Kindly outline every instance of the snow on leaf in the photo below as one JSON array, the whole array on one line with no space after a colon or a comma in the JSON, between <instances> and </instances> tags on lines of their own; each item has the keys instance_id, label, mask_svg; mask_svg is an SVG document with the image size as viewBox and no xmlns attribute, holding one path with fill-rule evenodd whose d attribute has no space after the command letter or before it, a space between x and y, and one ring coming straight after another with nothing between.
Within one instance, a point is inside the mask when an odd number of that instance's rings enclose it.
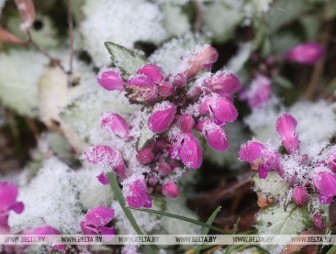
<instances>
[{"instance_id":1,"label":"snow on leaf","mask_svg":"<svg viewBox=\"0 0 336 254\"><path fill-rule=\"evenodd\" d=\"M260 234L276 234L274 235L283 234L296 234L303 231L304 229L309 227L312 223L309 217L309 212L305 209L292 204L287 207L286 212L281 205L276 205L260 211L257 215L257 219L258 229Z\"/></svg>"},{"instance_id":2,"label":"snow on leaf","mask_svg":"<svg viewBox=\"0 0 336 254\"><path fill-rule=\"evenodd\" d=\"M110 42L106 42L105 45L110 54L113 61L114 65L120 68L126 76L130 76L137 72L136 71L136 70L143 66L147 62L145 58L126 48L120 45Z\"/></svg>"}]
</instances>

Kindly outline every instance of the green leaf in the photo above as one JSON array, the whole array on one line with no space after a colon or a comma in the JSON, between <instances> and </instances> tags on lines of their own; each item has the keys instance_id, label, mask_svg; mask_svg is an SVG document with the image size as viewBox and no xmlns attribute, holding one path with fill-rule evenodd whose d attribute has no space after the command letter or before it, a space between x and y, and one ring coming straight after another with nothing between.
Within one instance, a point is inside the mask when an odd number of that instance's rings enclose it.
<instances>
[{"instance_id":1,"label":"green leaf","mask_svg":"<svg viewBox=\"0 0 336 254\"><path fill-rule=\"evenodd\" d=\"M326 254L332 254L336 253L336 245L333 245L328 251Z\"/></svg>"},{"instance_id":2,"label":"green leaf","mask_svg":"<svg viewBox=\"0 0 336 254\"><path fill-rule=\"evenodd\" d=\"M112 173L108 173L107 176L109 180L112 190L124 213L127 218L134 229L138 235L143 235L142 231L138 225L132 213L128 207L126 207L126 203L118 183L116 176ZM148 245L144 245L145 250L146 248L146 253L151 253L155 254L156 253L154 248L153 247Z\"/></svg>"},{"instance_id":3,"label":"green leaf","mask_svg":"<svg viewBox=\"0 0 336 254\"><path fill-rule=\"evenodd\" d=\"M111 42L105 42L105 45L110 54L112 59L115 66L120 68L125 76L128 77L135 74L137 69L138 69L148 62L147 61L146 59L140 55L122 46Z\"/></svg>"},{"instance_id":4,"label":"green leaf","mask_svg":"<svg viewBox=\"0 0 336 254\"><path fill-rule=\"evenodd\" d=\"M272 206L259 212L257 216L258 232L261 234L296 234L302 232L306 228L312 225L309 212L304 208L296 206L292 204L287 207L286 212L283 207L279 205Z\"/></svg>"},{"instance_id":5,"label":"green leaf","mask_svg":"<svg viewBox=\"0 0 336 254\"><path fill-rule=\"evenodd\" d=\"M217 215L221 209L221 206L218 206L213 212L210 216L206 222L207 225L212 225L213 222ZM207 235L210 229L208 228L203 227L202 232L201 230L201 235ZM194 253L197 254L199 254L202 249L202 245L199 245L195 251Z\"/></svg>"},{"instance_id":6,"label":"green leaf","mask_svg":"<svg viewBox=\"0 0 336 254\"><path fill-rule=\"evenodd\" d=\"M186 217L175 214L149 209L130 208L130 209L155 214L166 217L174 218L175 219L188 222L194 224L208 228L220 233L226 234L226 231L222 229L196 220Z\"/></svg>"},{"instance_id":7,"label":"green leaf","mask_svg":"<svg viewBox=\"0 0 336 254\"><path fill-rule=\"evenodd\" d=\"M293 83L289 80L282 76L275 76L273 79L274 82L280 86L284 88L290 89L294 87Z\"/></svg>"}]
</instances>

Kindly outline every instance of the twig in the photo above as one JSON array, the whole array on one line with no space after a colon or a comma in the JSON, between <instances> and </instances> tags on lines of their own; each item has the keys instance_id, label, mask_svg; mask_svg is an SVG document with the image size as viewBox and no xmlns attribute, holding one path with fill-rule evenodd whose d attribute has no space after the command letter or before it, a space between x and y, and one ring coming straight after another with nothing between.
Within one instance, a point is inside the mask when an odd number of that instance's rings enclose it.
<instances>
[{"instance_id":1,"label":"twig","mask_svg":"<svg viewBox=\"0 0 336 254\"><path fill-rule=\"evenodd\" d=\"M196 12L196 14L194 26L194 33L196 33L200 32L203 16L201 5L199 1L200 0L195 0L193 1L195 6Z\"/></svg>"},{"instance_id":2,"label":"twig","mask_svg":"<svg viewBox=\"0 0 336 254\"><path fill-rule=\"evenodd\" d=\"M317 86L323 71L327 53L326 51L325 54L323 58L316 64L313 70L312 76L307 88L305 95L306 99L308 99L308 100L313 98L316 91ZM330 31L331 27L330 24L326 24L326 26L324 30L323 29L322 39L321 43L324 48L326 48L329 42L330 38Z\"/></svg>"},{"instance_id":3,"label":"twig","mask_svg":"<svg viewBox=\"0 0 336 254\"><path fill-rule=\"evenodd\" d=\"M27 31L28 38L28 42L27 43L31 45L37 50L40 52L49 59L52 64L58 66L66 75L67 73L67 72L63 65L61 64L59 59L54 58L44 49L35 42L32 37L30 31Z\"/></svg>"},{"instance_id":4,"label":"twig","mask_svg":"<svg viewBox=\"0 0 336 254\"><path fill-rule=\"evenodd\" d=\"M71 76L73 69L73 57L74 49L73 51L74 44L73 27L73 23L71 7L71 0L67 0L67 19L68 23L69 41L69 67L68 74L70 74Z\"/></svg>"}]
</instances>

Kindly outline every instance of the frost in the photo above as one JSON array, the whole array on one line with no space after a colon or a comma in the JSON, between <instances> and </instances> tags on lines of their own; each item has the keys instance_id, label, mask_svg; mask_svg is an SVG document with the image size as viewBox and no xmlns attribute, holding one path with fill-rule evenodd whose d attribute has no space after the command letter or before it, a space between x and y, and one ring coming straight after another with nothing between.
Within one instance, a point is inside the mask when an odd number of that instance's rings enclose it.
<instances>
[{"instance_id":1,"label":"frost","mask_svg":"<svg viewBox=\"0 0 336 254\"><path fill-rule=\"evenodd\" d=\"M189 32L191 28L188 18L186 14L182 12L181 6L176 5L167 3L162 6L163 10L164 18L164 24L166 29L169 36L181 36Z\"/></svg>"},{"instance_id":2,"label":"frost","mask_svg":"<svg viewBox=\"0 0 336 254\"><path fill-rule=\"evenodd\" d=\"M289 184L276 173L274 172L269 172L266 179L260 179L258 175L254 175L253 180L255 185L255 189L257 192L261 192L263 194L268 198L272 199L276 199L280 201L284 200L287 198L289 190Z\"/></svg>"},{"instance_id":3,"label":"frost","mask_svg":"<svg viewBox=\"0 0 336 254\"><path fill-rule=\"evenodd\" d=\"M82 214L80 205L77 199L77 192L75 188L75 180L74 175L67 166L55 158L51 158L44 163L43 167L35 178L26 186L20 187L19 198L25 205L25 209L21 215L13 214L10 218L9 223L14 233L31 228L47 224L58 229L64 233L75 234L80 232L80 228L79 225Z\"/></svg>"},{"instance_id":4,"label":"frost","mask_svg":"<svg viewBox=\"0 0 336 254\"><path fill-rule=\"evenodd\" d=\"M99 67L110 64L110 59L108 54L102 45L106 41L110 41L121 45L132 50L135 43L139 41L150 42L157 44L164 40L167 36L163 24L163 17L158 5L142 0L131 0L127 1L119 0L87 0L82 9L85 17L81 24L79 29L84 38L83 39L84 47L93 58L94 64Z\"/></svg>"},{"instance_id":5,"label":"frost","mask_svg":"<svg viewBox=\"0 0 336 254\"><path fill-rule=\"evenodd\" d=\"M4 7L6 0L0 0L0 18L1 16L2 8Z\"/></svg>"},{"instance_id":6,"label":"frost","mask_svg":"<svg viewBox=\"0 0 336 254\"><path fill-rule=\"evenodd\" d=\"M0 60L1 64L0 73L0 96L1 100L4 105L13 109L19 113L19 114L31 117L38 117L37 102L38 90L37 86L38 80L44 70L44 65L46 65L48 61L42 54L32 51L22 50L11 50L6 53L0 53Z\"/></svg>"},{"instance_id":7,"label":"frost","mask_svg":"<svg viewBox=\"0 0 336 254\"><path fill-rule=\"evenodd\" d=\"M276 235L281 234L295 234L299 233L311 225L311 221L309 216L309 212L306 209L294 206L296 205L292 205L292 204L288 206L286 211L279 205L273 206L262 210L257 214L257 218L258 230L259 234L272 234Z\"/></svg>"},{"instance_id":8,"label":"frost","mask_svg":"<svg viewBox=\"0 0 336 254\"><path fill-rule=\"evenodd\" d=\"M99 168L86 168L86 167L74 172L74 177L76 180L76 187L79 193L78 197L80 202L84 209L88 210L94 207L101 206L108 206L111 204L111 200L113 200L113 194L109 185L103 185L99 182L95 176L97 176L101 173Z\"/></svg>"},{"instance_id":9,"label":"frost","mask_svg":"<svg viewBox=\"0 0 336 254\"><path fill-rule=\"evenodd\" d=\"M177 39L173 39L169 41L164 44L149 57L150 62L157 65L161 67L162 71L166 74L172 73L173 74L178 74L178 67L180 63L182 56L184 56L187 51L193 49L196 45L205 43L205 38L197 36L196 37L190 34L187 34L181 38Z\"/></svg>"},{"instance_id":10,"label":"frost","mask_svg":"<svg viewBox=\"0 0 336 254\"><path fill-rule=\"evenodd\" d=\"M134 111L138 109L138 106L130 105L127 99L118 91L109 92L102 89L98 89L93 93L88 93L74 100L65 108L63 110L60 115L61 119L68 125L78 134L80 138L90 143L94 143L99 140L99 136L101 136L100 125L100 117L101 113L109 111L116 112L127 119L129 118Z\"/></svg>"},{"instance_id":11,"label":"frost","mask_svg":"<svg viewBox=\"0 0 336 254\"><path fill-rule=\"evenodd\" d=\"M336 104L327 104L327 102L321 100L321 101L313 103L314 102L301 101L294 104L290 109L290 111L296 119L298 123L297 129L303 152L307 152L310 148L312 144L329 142L332 137L336 135ZM307 112L309 112L309 117L307 117Z\"/></svg>"}]
</instances>

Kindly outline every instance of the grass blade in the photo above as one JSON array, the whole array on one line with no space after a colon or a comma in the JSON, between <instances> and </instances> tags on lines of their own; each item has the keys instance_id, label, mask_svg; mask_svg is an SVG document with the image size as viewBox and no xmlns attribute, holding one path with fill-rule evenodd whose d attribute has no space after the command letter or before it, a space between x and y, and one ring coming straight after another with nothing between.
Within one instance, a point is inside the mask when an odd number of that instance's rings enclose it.
<instances>
[{"instance_id":1,"label":"grass blade","mask_svg":"<svg viewBox=\"0 0 336 254\"><path fill-rule=\"evenodd\" d=\"M197 220L191 219L187 217L181 216L176 214L168 213L163 211L159 211L150 209L129 208L133 210L141 211L158 215L173 218L179 220L184 221L198 225L203 227L208 228L212 230L223 234L227 234L225 230L199 221Z\"/></svg>"},{"instance_id":2,"label":"grass blade","mask_svg":"<svg viewBox=\"0 0 336 254\"><path fill-rule=\"evenodd\" d=\"M336 253L336 245L333 245L331 248L331 250L330 248L326 254L332 254Z\"/></svg>"},{"instance_id":3,"label":"grass blade","mask_svg":"<svg viewBox=\"0 0 336 254\"><path fill-rule=\"evenodd\" d=\"M207 225L212 225L213 222L217 215L221 209L221 206L218 206L213 212L210 216L206 222ZM206 227L203 227L201 233L203 235L207 235L210 229ZM197 254L199 254L202 249L202 246L204 245L199 245L196 249L194 253Z\"/></svg>"},{"instance_id":4,"label":"grass blade","mask_svg":"<svg viewBox=\"0 0 336 254\"><path fill-rule=\"evenodd\" d=\"M112 173L108 173L107 176L109 180L110 184L111 187L115 197L118 201L125 215L134 229L137 234L139 235L143 235L142 231L138 225L132 213L128 207L126 207L126 203L122 193L119 186L116 176ZM145 250L146 248L146 253L150 253L154 254L156 253L154 248L153 247L148 245L144 245Z\"/></svg>"}]
</instances>

